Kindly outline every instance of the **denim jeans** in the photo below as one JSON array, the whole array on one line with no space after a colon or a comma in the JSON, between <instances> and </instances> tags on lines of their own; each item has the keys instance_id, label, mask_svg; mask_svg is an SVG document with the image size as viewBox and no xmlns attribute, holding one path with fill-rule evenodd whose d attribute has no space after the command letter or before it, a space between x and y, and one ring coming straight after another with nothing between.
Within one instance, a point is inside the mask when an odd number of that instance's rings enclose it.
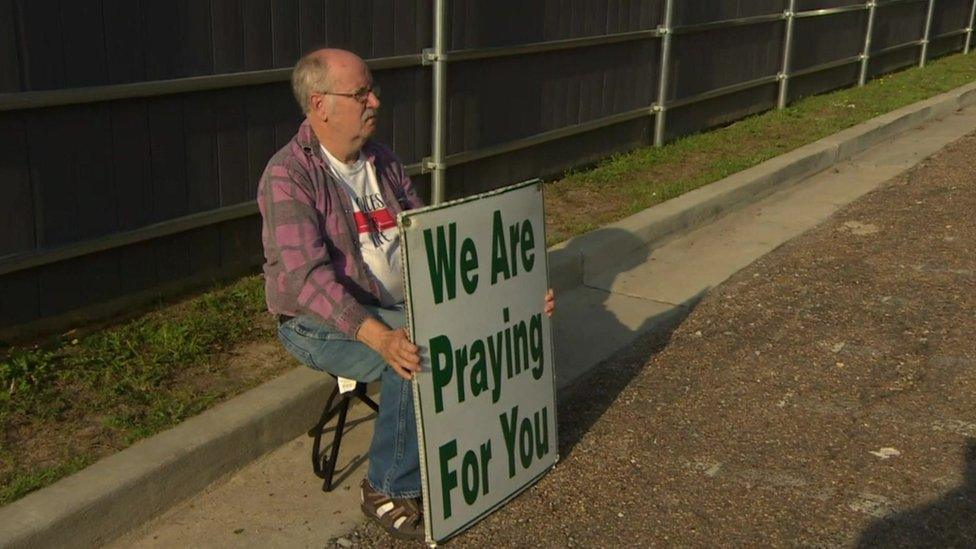
<instances>
[{"instance_id":1,"label":"denim jeans","mask_svg":"<svg viewBox=\"0 0 976 549\"><path fill-rule=\"evenodd\" d=\"M374 489L394 498L420 497L421 493L418 444L411 382L404 380L387 364L379 354L364 344L307 316L300 316L282 323L278 329L278 335L285 348L301 362L316 370L363 382L381 381L379 409L370 450L367 478ZM366 306L370 313L395 330L405 325L405 314L402 308L388 309Z\"/></svg>"}]
</instances>

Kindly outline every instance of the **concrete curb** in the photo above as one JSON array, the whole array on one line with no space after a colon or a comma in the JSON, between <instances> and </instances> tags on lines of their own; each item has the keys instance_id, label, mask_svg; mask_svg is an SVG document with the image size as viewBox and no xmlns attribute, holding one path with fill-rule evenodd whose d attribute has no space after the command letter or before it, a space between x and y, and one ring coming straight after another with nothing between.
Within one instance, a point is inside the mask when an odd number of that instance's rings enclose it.
<instances>
[{"instance_id":1,"label":"concrete curb","mask_svg":"<svg viewBox=\"0 0 976 549\"><path fill-rule=\"evenodd\" d=\"M306 431L315 421L332 382L330 378L301 368L268 382L156 436L146 439L77 473L0 509L0 547L92 546L107 543L246 464ZM550 249L550 283L561 292L585 284L599 266L707 223L735 209L806 178L903 131L944 116L976 102L976 82L898 110L833 135L636 214L606 227L574 238Z\"/></svg>"}]
</instances>

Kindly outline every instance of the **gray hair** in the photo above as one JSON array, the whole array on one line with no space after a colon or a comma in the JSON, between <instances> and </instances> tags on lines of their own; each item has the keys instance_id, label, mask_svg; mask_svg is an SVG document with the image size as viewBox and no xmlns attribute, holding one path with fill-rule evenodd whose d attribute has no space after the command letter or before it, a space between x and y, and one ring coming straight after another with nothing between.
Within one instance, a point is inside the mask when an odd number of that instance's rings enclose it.
<instances>
[{"instance_id":1,"label":"gray hair","mask_svg":"<svg viewBox=\"0 0 976 549\"><path fill-rule=\"evenodd\" d=\"M296 64L293 70L291 79L293 92L296 100L304 113L308 114L310 107L310 97L312 93L331 90L332 81L328 66L322 56L312 52L302 57Z\"/></svg>"}]
</instances>

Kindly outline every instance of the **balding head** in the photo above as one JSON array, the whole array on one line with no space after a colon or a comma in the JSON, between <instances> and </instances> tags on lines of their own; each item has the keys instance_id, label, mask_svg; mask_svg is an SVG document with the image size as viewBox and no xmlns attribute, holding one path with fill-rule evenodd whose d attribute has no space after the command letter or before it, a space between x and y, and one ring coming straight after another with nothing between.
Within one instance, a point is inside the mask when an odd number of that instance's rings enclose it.
<instances>
[{"instance_id":1,"label":"balding head","mask_svg":"<svg viewBox=\"0 0 976 549\"><path fill-rule=\"evenodd\" d=\"M357 73L367 69L364 61L354 53L339 49L327 48L314 51L307 54L300 59L293 70L292 77L292 87L296 100L306 115L310 109L310 97L313 92L333 91L338 76L350 73Z\"/></svg>"}]
</instances>

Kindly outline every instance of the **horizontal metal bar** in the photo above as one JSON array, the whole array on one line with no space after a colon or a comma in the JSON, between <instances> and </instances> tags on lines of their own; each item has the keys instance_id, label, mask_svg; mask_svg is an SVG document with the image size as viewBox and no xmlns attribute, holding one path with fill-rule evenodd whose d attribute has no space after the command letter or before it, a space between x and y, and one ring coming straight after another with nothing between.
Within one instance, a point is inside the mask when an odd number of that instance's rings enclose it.
<instances>
[{"instance_id":1,"label":"horizontal metal bar","mask_svg":"<svg viewBox=\"0 0 976 549\"><path fill-rule=\"evenodd\" d=\"M467 163L489 157L498 155L586 132L623 122L649 116L655 112L655 106L636 109L590 121L545 132L507 142L479 150L457 153L446 156L445 165L450 166Z\"/></svg>"},{"instance_id":2,"label":"horizontal metal bar","mask_svg":"<svg viewBox=\"0 0 976 549\"><path fill-rule=\"evenodd\" d=\"M7 111L90 103L220 89L288 81L291 76L292 68L285 68L164 80L78 88L0 94L0 112ZM418 54L372 59L365 61L371 70L383 70L422 65L422 55Z\"/></svg>"},{"instance_id":3,"label":"horizontal metal bar","mask_svg":"<svg viewBox=\"0 0 976 549\"><path fill-rule=\"evenodd\" d=\"M803 18L823 16L833 15L843 13L870 9L868 4L857 4L855 5L832 8L803 11L798 12L794 14L794 17L799 18Z\"/></svg>"},{"instance_id":4,"label":"horizontal metal bar","mask_svg":"<svg viewBox=\"0 0 976 549\"><path fill-rule=\"evenodd\" d=\"M511 46L458 50L446 52L440 56L442 60L453 62L521 55L587 47L601 45L655 38L660 37L660 32L656 29L647 30L553 41L533 43Z\"/></svg>"},{"instance_id":5,"label":"horizontal metal bar","mask_svg":"<svg viewBox=\"0 0 976 549\"><path fill-rule=\"evenodd\" d=\"M915 3L926 2L929 0L879 0L875 3L877 8L884 7L892 5L910 3Z\"/></svg>"},{"instance_id":6,"label":"horizontal metal bar","mask_svg":"<svg viewBox=\"0 0 976 549\"><path fill-rule=\"evenodd\" d=\"M879 56L899 50L904 49L911 47L917 47L922 45L923 40L915 40L907 43L899 44L876 50L870 52L871 58Z\"/></svg>"},{"instance_id":7,"label":"horizontal metal bar","mask_svg":"<svg viewBox=\"0 0 976 549\"><path fill-rule=\"evenodd\" d=\"M969 32L967 28L964 28L952 31L932 36L929 38L930 43L935 40L947 38L960 35L964 35Z\"/></svg>"},{"instance_id":8,"label":"horizontal metal bar","mask_svg":"<svg viewBox=\"0 0 976 549\"><path fill-rule=\"evenodd\" d=\"M683 25L672 28L670 32L674 34L686 34L695 33L722 28L729 28L782 20L787 17L781 12L778 13L739 18L689 25Z\"/></svg>"},{"instance_id":9,"label":"horizontal metal bar","mask_svg":"<svg viewBox=\"0 0 976 549\"><path fill-rule=\"evenodd\" d=\"M764 85L777 82L780 78L779 75L770 75L764 77L719 88L696 95L670 101L666 104L666 108L670 109L715 98Z\"/></svg>"},{"instance_id":10,"label":"horizontal metal bar","mask_svg":"<svg viewBox=\"0 0 976 549\"><path fill-rule=\"evenodd\" d=\"M233 220L249 217L260 213L256 201L250 201L208 211L196 213L132 230L83 241L51 249L24 253L0 258L0 275L37 267L82 256L101 252L162 237L176 234ZM420 163L405 166L405 171L410 175L421 174Z\"/></svg>"},{"instance_id":11,"label":"horizontal metal bar","mask_svg":"<svg viewBox=\"0 0 976 549\"><path fill-rule=\"evenodd\" d=\"M834 68L855 63L861 61L861 55L857 54L849 57L820 64L791 72L789 76L791 78L828 70Z\"/></svg>"}]
</instances>

